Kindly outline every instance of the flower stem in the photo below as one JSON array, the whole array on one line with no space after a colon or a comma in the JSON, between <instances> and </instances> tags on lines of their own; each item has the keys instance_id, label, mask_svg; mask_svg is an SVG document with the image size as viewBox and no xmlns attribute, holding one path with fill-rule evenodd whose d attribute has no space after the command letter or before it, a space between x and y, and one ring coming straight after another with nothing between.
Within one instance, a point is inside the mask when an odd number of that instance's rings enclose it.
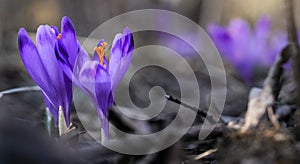
<instances>
[{"instance_id":1,"label":"flower stem","mask_svg":"<svg viewBox=\"0 0 300 164\"><path fill-rule=\"evenodd\" d=\"M1 99L3 95L10 94L18 93L23 92L28 92L37 91L41 91L40 87L36 86L27 86L25 87L16 88L5 90L0 92L0 97Z\"/></svg>"},{"instance_id":2,"label":"flower stem","mask_svg":"<svg viewBox=\"0 0 300 164\"><path fill-rule=\"evenodd\" d=\"M46 111L45 114L45 122L47 131L50 137L51 135L52 137L52 131L54 123L52 114L50 112L48 108L46 106L45 111Z\"/></svg>"}]
</instances>

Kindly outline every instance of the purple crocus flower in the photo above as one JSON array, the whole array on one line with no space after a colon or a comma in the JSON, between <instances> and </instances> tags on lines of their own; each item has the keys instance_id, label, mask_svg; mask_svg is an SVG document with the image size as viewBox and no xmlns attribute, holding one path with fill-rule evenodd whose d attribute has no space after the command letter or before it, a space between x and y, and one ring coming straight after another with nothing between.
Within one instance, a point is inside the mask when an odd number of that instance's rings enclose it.
<instances>
[{"instance_id":1,"label":"purple crocus flower","mask_svg":"<svg viewBox=\"0 0 300 164\"><path fill-rule=\"evenodd\" d=\"M223 58L232 65L235 69L245 81L249 83L252 81L254 68L258 66L259 67L266 68L270 67L275 60L276 56L283 47L287 44L287 40L285 34L279 32L275 33L271 33L271 20L267 17L261 17L256 23L254 29L251 29L249 24L245 21L241 19L235 19L231 21L227 27L223 27L215 24L209 24L207 30Z\"/></svg>"},{"instance_id":2,"label":"purple crocus flower","mask_svg":"<svg viewBox=\"0 0 300 164\"><path fill-rule=\"evenodd\" d=\"M42 25L38 27L36 37L36 46L33 42L29 37L25 29L23 28L20 29L18 35L18 42L20 54L24 65L30 75L40 88L41 88L45 103L47 107L53 116L55 121L56 125L58 124L58 113L61 108L65 117L67 127L70 123L70 108L72 100L72 82L66 77L64 73L60 68L55 53L55 46L60 36L56 34L57 27L51 27L47 25ZM62 35L68 35L68 31L62 31ZM64 28L65 24L62 25Z\"/></svg>"},{"instance_id":3,"label":"purple crocus flower","mask_svg":"<svg viewBox=\"0 0 300 164\"><path fill-rule=\"evenodd\" d=\"M159 45L163 45L173 50L179 54L183 57L188 58L192 58L196 56L197 54L193 47L192 47L184 40L183 40L180 38L172 36L169 36L165 34L163 34L159 36ZM192 42L196 40L199 41L199 39L197 39L194 33L194 32L189 31L181 34L184 38L185 39Z\"/></svg>"},{"instance_id":4,"label":"purple crocus flower","mask_svg":"<svg viewBox=\"0 0 300 164\"><path fill-rule=\"evenodd\" d=\"M62 33L61 38L57 43L56 48L56 54L63 69L66 74L73 82L76 85L88 95L97 111L102 124L102 128L104 129L105 136L108 137L108 110L113 104L113 95L119 83L125 74L130 64L134 47L133 38L132 34L128 28L125 28L123 34L117 34L113 42L109 62L105 56L105 48L107 44L104 40L100 40L95 49L94 56L92 60L82 47L81 47L76 38L75 30L70 20L66 16L62 19L68 24L68 28L63 30L69 31L70 35L64 39L65 36ZM73 60L75 56L77 60Z\"/></svg>"}]
</instances>

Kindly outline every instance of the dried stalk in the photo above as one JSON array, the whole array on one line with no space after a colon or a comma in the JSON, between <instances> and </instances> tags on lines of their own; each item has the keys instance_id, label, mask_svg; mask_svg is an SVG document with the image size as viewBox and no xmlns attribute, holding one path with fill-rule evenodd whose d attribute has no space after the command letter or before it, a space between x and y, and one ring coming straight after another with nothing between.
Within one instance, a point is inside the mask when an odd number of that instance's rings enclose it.
<instances>
[{"instance_id":1,"label":"dried stalk","mask_svg":"<svg viewBox=\"0 0 300 164\"><path fill-rule=\"evenodd\" d=\"M245 124L242 126L241 131L243 133L249 130L250 128L255 127L259 124L260 120L266 112L267 108L269 108L277 99L279 92L281 88L281 79L283 71L283 64L285 64L289 59L291 54L293 54L295 50L295 46L291 45L289 45L283 49L281 53L277 57L275 62L269 71L267 78L265 80L263 88L258 94L257 92L257 96L251 98L248 103L248 107L247 112L245 118Z\"/></svg>"},{"instance_id":2,"label":"dried stalk","mask_svg":"<svg viewBox=\"0 0 300 164\"><path fill-rule=\"evenodd\" d=\"M296 25L295 21L294 12L294 0L284 0L286 14L287 26L287 32L289 44L291 44L295 45L296 49L292 55L291 53L291 59L293 74L296 83L297 91L297 99L296 97L297 103L297 108L299 108L300 106L300 96L299 92L300 80L300 56L299 45L297 35Z\"/></svg>"}]
</instances>

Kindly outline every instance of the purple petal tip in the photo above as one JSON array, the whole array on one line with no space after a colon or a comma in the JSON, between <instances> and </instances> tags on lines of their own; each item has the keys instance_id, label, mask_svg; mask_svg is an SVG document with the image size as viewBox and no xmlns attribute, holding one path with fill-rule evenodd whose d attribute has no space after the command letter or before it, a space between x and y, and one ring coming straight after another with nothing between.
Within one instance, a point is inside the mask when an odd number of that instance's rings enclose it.
<instances>
[{"instance_id":1,"label":"purple petal tip","mask_svg":"<svg viewBox=\"0 0 300 164\"><path fill-rule=\"evenodd\" d=\"M132 33L130 29L128 28L130 27L125 27L123 31L124 34L128 34Z\"/></svg>"},{"instance_id":2,"label":"purple petal tip","mask_svg":"<svg viewBox=\"0 0 300 164\"><path fill-rule=\"evenodd\" d=\"M62 31L68 32L66 31L73 31L71 32L75 33L75 29L70 19L66 16L64 16L61 23Z\"/></svg>"},{"instance_id":3,"label":"purple petal tip","mask_svg":"<svg viewBox=\"0 0 300 164\"><path fill-rule=\"evenodd\" d=\"M20 28L18 35L18 43L20 52L22 52L22 50L25 44L26 45L30 45L28 44L30 41L30 39L25 29L24 28Z\"/></svg>"}]
</instances>

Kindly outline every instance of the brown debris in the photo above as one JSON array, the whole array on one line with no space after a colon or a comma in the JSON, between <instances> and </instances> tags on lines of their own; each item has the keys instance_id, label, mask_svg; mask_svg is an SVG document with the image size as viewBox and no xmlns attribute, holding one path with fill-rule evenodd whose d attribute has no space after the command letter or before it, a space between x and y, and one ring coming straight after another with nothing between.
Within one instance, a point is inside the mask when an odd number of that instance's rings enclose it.
<instances>
[{"instance_id":1,"label":"brown debris","mask_svg":"<svg viewBox=\"0 0 300 164\"><path fill-rule=\"evenodd\" d=\"M248 108L245 119L245 124L242 126L241 131L243 133L245 132L252 127L254 127L258 125L259 121L265 113L267 108L268 107L273 103L274 99L274 98L271 91L272 91L270 87L266 87L265 89L260 92L258 96L250 100L248 104Z\"/></svg>"}]
</instances>

